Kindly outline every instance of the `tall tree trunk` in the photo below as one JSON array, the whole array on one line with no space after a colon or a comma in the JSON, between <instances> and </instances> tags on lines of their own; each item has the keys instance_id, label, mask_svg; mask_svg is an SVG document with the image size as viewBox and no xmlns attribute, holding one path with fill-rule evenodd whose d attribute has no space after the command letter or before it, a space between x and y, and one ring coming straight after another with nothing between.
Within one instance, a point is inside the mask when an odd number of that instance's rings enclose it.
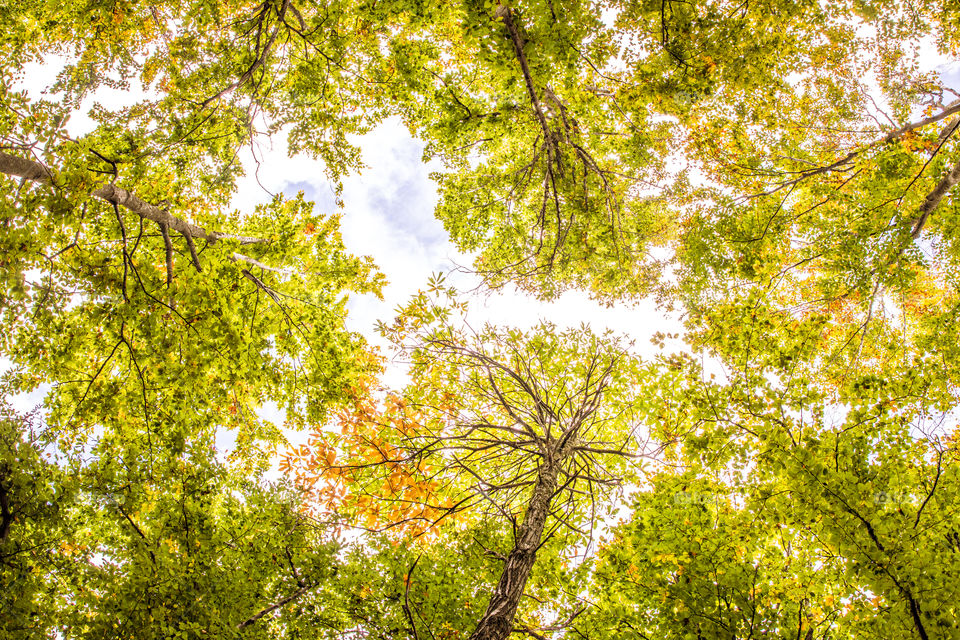
<instances>
[{"instance_id":1,"label":"tall tree trunk","mask_svg":"<svg viewBox=\"0 0 960 640\"><path fill-rule=\"evenodd\" d=\"M529 575L534 564L552 499L557 487L557 469L559 465L554 463L541 468L522 523L516 535L514 547L506 559L500 580L492 595L486 611L469 640L505 640L512 631L514 618Z\"/></svg>"}]
</instances>

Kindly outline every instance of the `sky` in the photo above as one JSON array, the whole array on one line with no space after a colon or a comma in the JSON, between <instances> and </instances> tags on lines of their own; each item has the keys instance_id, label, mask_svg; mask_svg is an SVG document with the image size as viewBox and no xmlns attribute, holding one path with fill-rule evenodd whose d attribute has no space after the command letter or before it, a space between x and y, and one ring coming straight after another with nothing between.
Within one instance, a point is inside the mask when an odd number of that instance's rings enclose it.
<instances>
[{"instance_id":1,"label":"sky","mask_svg":"<svg viewBox=\"0 0 960 640\"><path fill-rule=\"evenodd\" d=\"M493 294L479 288L479 278L468 272L473 256L460 252L449 240L447 232L433 214L437 199L436 185L428 175L441 167L422 161L423 146L396 120L388 120L373 132L357 139L366 168L345 178L343 188L342 231L346 247L356 254L372 256L389 281L382 301L372 294L353 297L349 304L348 327L363 334L374 344L385 345L373 329L377 320L391 321L394 309L422 289L432 273L448 273L448 282L466 295L470 303L470 321L475 327L486 322L528 329L542 319L564 327L576 327L585 322L598 332L608 329L637 338L639 350L653 352L645 347L653 333L677 327L678 317L668 317L651 302L605 307L579 292L568 292L555 301L543 302L511 289ZM332 185L325 179L321 162L302 157L289 158L284 141L278 137L271 148L261 148L259 170L246 152L247 179L243 181L233 203L247 207L270 200L274 192L293 195L302 190L306 198L314 201L320 212L336 212ZM256 180L248 178L256 172Z\"/></svg>"},{"instance_id":2,"label":"sky","mask_svg":"<svg viewBox=\"0 0 960 640\"><path fill-rule=\"evenodd\" d=\"M418 292L435 272L447 274L447 282L462 292L469 302L468 320L475 328L487 323L526 329L545 319L563 328L588 324L596 333L609 329L635 339L637 352L651 357L657 350L649 340L655 332L678 331L680 317L667 315L651 301L642 301L632 306L621 304L607 307L593 301L584 293L571 291L548 303L512 289L493 294L479 287L480 279L469 271L473 256L461 252L450 242L447 232L433 214L437 199L437 189L429 174L440 167L422 161L423 144L412 137L398 120L389 120L367 135L357 139L366 168L345 178L343 186L342 230L345 246L355 254L371 256L389 280L381 301L373 294L354 296L348 304L347 326L363 335L389 356L386 343L374 330L378 319L388 323L394 316L394 310ZM276 137L271 148L258 149L259 169L247 149L245 161L248 177L241 184L233 205L241 209L268 201L273 194L282 192L291 196L300 191L324 213L337 211L333 187L325 178L322 163L303 156L290 158L282 137ZM406 369L401 362L389 362L382 382L396 389L406 383ZM257 413L278 425L283 423L282 413L268 404ZM307 434L285 430L288 439L294 446L306 441ZM231 448L232 435L220 434L217 445L222 452Z\"/></svg>"}]
</instances>

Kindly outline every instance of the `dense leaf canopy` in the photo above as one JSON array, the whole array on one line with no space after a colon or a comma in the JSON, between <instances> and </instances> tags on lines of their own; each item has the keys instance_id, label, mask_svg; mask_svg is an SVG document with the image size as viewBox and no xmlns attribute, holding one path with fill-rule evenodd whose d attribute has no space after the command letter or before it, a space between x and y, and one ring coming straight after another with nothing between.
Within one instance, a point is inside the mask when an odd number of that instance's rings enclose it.
<instances>
[{"instance_id":1,"label":"dense leaf canopy","mask_svg":"<svg viewBox=\"0 0 960 640\"><path fill-rule=\"evenodd\" d=\"M960 8L954 0L726 1L568 0L285 0L57 2L0 2L0 492L0 636L15 638L508 638L751 638L959 638L960 525L956 412L960 374L960 198L960 89L947 73L960 53ZM241 155L274 137L321 161L334 186L362 167L357 139L390 116L422 141L440 195L435 213L487 289L508 288L548 301L573 288L607 304L656 299L668 321L620 337L549 317L532 329L471 325L466 298L437 276L379 329L409 373L409 385L391 390L381 380L385 360L345 323L350 293L377 294L392 275L350 252L339 234L344 211L318 211L300 194L239 211L229 205L245 175ZM264 405L279 406L287 428L308 431L308 443L290 451L282 429L260 417ZM43 396L33 413L14 411L10 397ZM44 94L24 90L38 69L52 76ZM644 361L632 341L652 338L662 352ZM92 102L106 91L124 97L114 109ZM278 459L281 479L266 479Z\"/></svg>"}]
</instances>

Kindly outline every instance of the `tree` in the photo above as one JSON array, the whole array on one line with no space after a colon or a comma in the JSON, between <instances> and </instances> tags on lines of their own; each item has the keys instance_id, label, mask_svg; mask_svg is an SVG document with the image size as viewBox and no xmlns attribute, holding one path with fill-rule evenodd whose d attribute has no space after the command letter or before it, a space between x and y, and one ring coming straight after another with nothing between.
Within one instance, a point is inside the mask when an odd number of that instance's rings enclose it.
<instances>
[{"instance_id":1,"label":"tree","mask_svg":"<svg viewBox=\"0 0 960 640\"><path fill-rule=\"evenodd\" d=\"M262 93L252 75L263 66L271 44L259 50L260 62L233 87L230 74L243 60L243 50L229 47L233 35L251 46L276 38L287 6L263 5L246 25L234 22L250 7L221 5L222 12L194 5L181 14L177 5L61 8L30 4L9 15L0 78L0 168L5 186L0 207L2 356L9 362L3 393L49 389L37 421L45 438L37 440L19 427L5 434L4 499L4 584L13 588L8 629L23 634L111 635L118 627L164 638L173 633L231 635L260 611L270 619L330 575L334 552L321 533L299 521L294 497L266 486L261 473L284 438L277 427L254 413L266 401L283 406L291 425L319 419L361 373L378 366L362 339L344 328L346 291L376 292L383 280L370 261L348 255L339 236L337 215L317 215L302 197L282 198L243 214L223 210L236 179L238 146L249 140L258 103L243 100ZM123 85L134 70L148 89L156 79L159 96L115 113L95 109L96 129L78 140L65 135L64 124L78 102L100 83ZM31 100L11 87L22 63L57 50L78 56L59 79L63 101ZM236 445L228 460L217 456L216 439L232 431ZM206 104L188 101L215 85L225 90ZM186 30L170 37L173 15ZM57 456L58 464L42 464L41 452ZM285 621L273 633L294 633Z\"/></svg>"},{"instance_id":2,"label":"tree","mask_svg":"<svg viewBox=\"0 0 960 640\"><path fill-rule=\"evenodd\" d=\"M914 13L885 2L820 8L824 35L807 52L813 73L796 76L765 98L746 105L736 97L718 96L705 100L688 133L689 159L708 181L688 199L677 256L681 278L677 290L701 336L724 333L717 307L742 306L744 313L759 305L787 312L796 318L821 318L828 337L821 345L829 371L821 370L823 378L839 382L867 367L878 373L930 352L950 353L953 347L937 337L952 324L954 253L950 221L956 204L950 192L960 174L955 138L958 108L954 89L937 74L920 70L917 48L937 46L948 57L956 54L955 34L949 28L954 15L929 4Z\"/></svg>"},{"instance_id":3,"label":"tree","mask_svg":"<svg viewBox=\"0 0 960 640\"><path fill-rule=\"evenodd\" d=\"M336 558L339 546L326 531L298 512L299 499L289 488L268 486L256 477L240 477L237 470L213 460L201 442L192 443L183 454L157 453L152 478L127 479L121 486L115 480L119 466L128 460L101 460L82 465L77 460L47 459L58 440L53 429L5 409L0 442L0 574L4 614L0 627L7 638L51 637L55 633L78 639L132 634L140 638L195 637L242 638L248 629L266 637L289 637L304 632L314 637L326 627L340 628L341 622L334 612L324 610L320 616L295 616L283 608L292 603L311 611L335 589L335 576L343 564Z\"/></svg>"},{"instance_id":4,"label":"tree","mask_svg":"<svg viewBox=\"0 0 960 640\"><path fill-rule=\"evenodd\" d=\"M650 292L663 266L652 250L672 242L683 201L724 203L730 189L752 196L798 177L836 176L849 162L832 166L836 150L865 142L876 115L866 77L873 72L900 123L921 100L944 95L942 82L923 75L901 51L933 36L944 53L955 49L949 11L938 14L931 3L912 14L889 2L834 4L763 2L729 10L718 3L535 1L512 6L468 1L427 8L404 2L221 4L216 10L194 7L177 24L165 19L173 7L121 8L90 23L66 12L50 15L37 6L30 19L60 27L41 37L22 23L11 34L10 61L16 66L48 47L77 47L82 61L68 69L57 85L77 100L102 82L123 82L131 76L164 92L121 114L102 114L100 152L131 174L147 171L155 153L176 154L174 166L203 165L208 171L178 176L180 187L223 199L236 177L235 151L240 143L256 139L258 121L271 133L289 125L292 148L319 154L335 177L357 164L357 155L346 139L391 112L399 113L449 167L438 176L444 191L438 212L461 249L480 252L477 266L494 285L516 282L545 297L576 285L607 299ZM57 123L68 114L62 106L15 104L14 129L22 129L21 149L57 134ZM696 250L700 229L713 229L716 212L692 221L688 262L713 259ZM688 173L669 169L678 164L703 175L722 190L707 195L688 189Z\"/></svg>"},{"instance_id":5,"label":"tree","mask_svg":"<svg viewBox=\"0 0 960 640\"><path fill-rule=\"evenodd\" d=\"M596 606L584 620L583 632L607 633L620 629L639 636L730 638L762 632L813 638L879 636L902 637L955 637L958 632L954 613L955 511L953 428L945 413L954 403L936 371L919 363L909 375L863 373L840 389L836 397L819 390L771 341L755 346L748 366L728 368L725 381L706 379L694 360L678 360L670 380L661 380L656 400L661 412L656 437L672 442L649 491L636 498L634 515L600 555L595 581ZM797 342L817 342L818 332L800 333Z\"/></svg>"},{"instance_id":6,"label":"tree","mask_svg":"<svg viewBox=\"0 0 960 640\"><path fill-rule=\"evenodd\" d=\"M402 543L388 534L369 534L363 544L352 547L344 567L338 572L339 591L328 596L323 609L341 611L348 621L330 637L426 638L431 637L449 639L465 637L481 612L491 587L499 575L497 563L488 550L505 543L509 533L496 523L486 523L466 528L441 525L435 529L433 544L426 546Z\"/></svg>"},{"instance_id":7,"label":"tree","mask_svg":"<svg viewBox=\"0 0 960 640\"><path fill-rule=\"evenodd\" d=\"M461 247L480 252L477 267L495 285L514 281L547 298L570 286L585 288L604 299L649 293L663 268L653 249L670 245L678 229L692 231L681 249L689 253L684 262L697 263L697 232L714 228L712 203L723 205L730 195L761 193L784 170L784 181L835 161L834 152L874 125L869 74L875 74L901 123L919 101L946 90L938 79L920 74L904 53L926 37L936 37L943 52L956 48L948 11L939 15L931 4L911 14L894 3L750 3L732 7L712 2L571 2L457 3L416 22L403 50L416 47L426 72L412 79L411 103L401 102L405 117L427 141L429 150L452 164L453 171L441 177L442 199L437 212ZM709 236L706 260L727 257L717 239ZM708 193L690 186L697 175L707 179ZM710 214L692 217L699 204ZM431 44L416 44L425 31Z\"/></svg>"},{"instance_id":8,"label":"tree","mask_svg":"<svg viewBox=\"0 0 960 640\"><path fill-rule=\"evenodd\" d=\"M651 490L637 496L631 519L617 528L614 538L600 550L591 595L594 604L577 623L576 629L585 637L666 638L739 638L757 636L814 638L845 637L841 628L848 628L854 616L843 608L845 598L864 608L864 595L846 587L841 559L819 553L815 546L808 544L815 535L810 524L798 518L787 521L769 517L762 503L735 483L715 483L697 477L692 469L684 474L665 472L655 479Z\"/></svg>"},{"instance_id":9,"label":"tree","mask_svg":"<svg viewBox=\"0 0 960 640\"><path fill-rule=\"evenodd\" d=\"M51 569L58 565L55 549L69 527L65 508L75 500L76 486L70 477L54 464L44 460L33 439L38 436L31 428L30 417L16 416L4 401L0 418L0 533L0 585L3 594L0 602L5 613L0 629L8 638L35 638L53 625L54 613L60 606L55 589L50 588Z\"/></svg>"},{"instance_id":10,"label":"tree","mask_svg":"<svg viewBox=\"0 0 960 640\"><path fill-rule=\"evenodd\" d=\"M403 316L384 331L403 343L413 362L412 383L401 395L390 391L381 398L362 398L338 420L339 434L314 432L314 447L305 447L288 463L317 494L327 496L332 511L353 516L360 524L385 529L406 525L417 533L450 517L501 523L514 532L504 552L491 551L504 563L485 609L470 637L474 638L508 638L540 549L558 535L561 549L590 542L599 518L608 511L620 485L636 477L635 461L650 452L644 451L633 391L645 372L627 346L612 336L597 337L585 329L564 332L546 323L527 333L488 327L477 334L449 323L450 310L424 294L414 299Z\"/></svg>"},{"instance_id":11,"label":"tree","mask_svg":"<svg viewBox=\"0 0 960 640\"><path fill-rule=\"evenodd\" d=\"M223 505L223 494L212 489L225 476L232 478L222 492L242 491L249 505L263 499L262 520L251 520L261 537L288 535L283 521L296 507L264 491L256 482L232 484L244 475L259 476L283 435L253 412L268 399L286 407L291 424L320 416L360 371L375 365L361 341L343 328L344 286L377 287L371 265L346 254L337 232L337 219L313 216L303 199L277 200L234 226L252 225L268 242L255 242L186 225L166 212L160 220L148 217L160 210L111 185L112 204L63 194L23 184L7 193L5 234L8 286L3 296L3 354L12 360L8 389L18 393L50 384L42 419L51 435L42 445L70 469L51 488L56 494L80 491L69 527L55 519L38 528L12 520L11 529L38 542L65 528L71 553L41 566L56 577L58 564L68 565L66 584L44 585L49 593L64 593L59 603L81 617L74 620L60 609L55 624L77 636L97 635L97 625L117 623L163 635L168 628L224 634L262 606L266 593L280 600L300 587L280 588L271 573L251 565L218 575L214 567L224 567L222 532L208 522ZM196 243L195 258L176 272L167 226L182 232L183 253ZM251 584L263 593L218 589L250 571L260 574L267 583ZM230 465L216 459L216 438L231 430L237 442ZM176 613L171 605L192 593L213 607ZM283 256L288 267L268 266L271 256ZM238 518L243 509L226 509L223 518ZM254 250L241 255L235 245L245 242ZM237 609L220 608L234 598ZM81 524L92 518L99 526Z\"/></svg>"}]
</instances>

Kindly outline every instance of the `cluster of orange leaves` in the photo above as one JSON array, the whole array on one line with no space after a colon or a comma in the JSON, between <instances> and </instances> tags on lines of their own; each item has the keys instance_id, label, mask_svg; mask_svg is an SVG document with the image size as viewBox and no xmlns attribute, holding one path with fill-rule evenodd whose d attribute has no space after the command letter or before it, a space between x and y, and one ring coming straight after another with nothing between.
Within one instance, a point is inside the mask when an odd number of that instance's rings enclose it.
<instances>
[{"instance_id":1,"label":"cluster of orange leaves","mask_svg":"<svg viewBox=\"0 0 960 640\"><path fill-rule=\"evenodd\" d=\"M937 150L938 142L936 138L920 136L916 131L908 131L901 136L900 141L906 150L912 152L923 151L931 153Z\"/></svg>"},{"instance_id":2,"label":"cluster of orange leaves","mask_svg":"<svg viewBox=\"0 0 960 640\"><path fill-rule=\"evenodd\" d=\"M280 470L293 478L297 486L307 495L310 510L338 516L357 526L418 536L429 533L451 505L440 493L438 483L430 478L438 469L424 461L409 459L401 444L424 428L427 417L393 392L383 393L371 377L356 387L349 402L334 415L333 428L312 431L307 443L287 453L281 460Z\"/></svg>"}]
</instances>

